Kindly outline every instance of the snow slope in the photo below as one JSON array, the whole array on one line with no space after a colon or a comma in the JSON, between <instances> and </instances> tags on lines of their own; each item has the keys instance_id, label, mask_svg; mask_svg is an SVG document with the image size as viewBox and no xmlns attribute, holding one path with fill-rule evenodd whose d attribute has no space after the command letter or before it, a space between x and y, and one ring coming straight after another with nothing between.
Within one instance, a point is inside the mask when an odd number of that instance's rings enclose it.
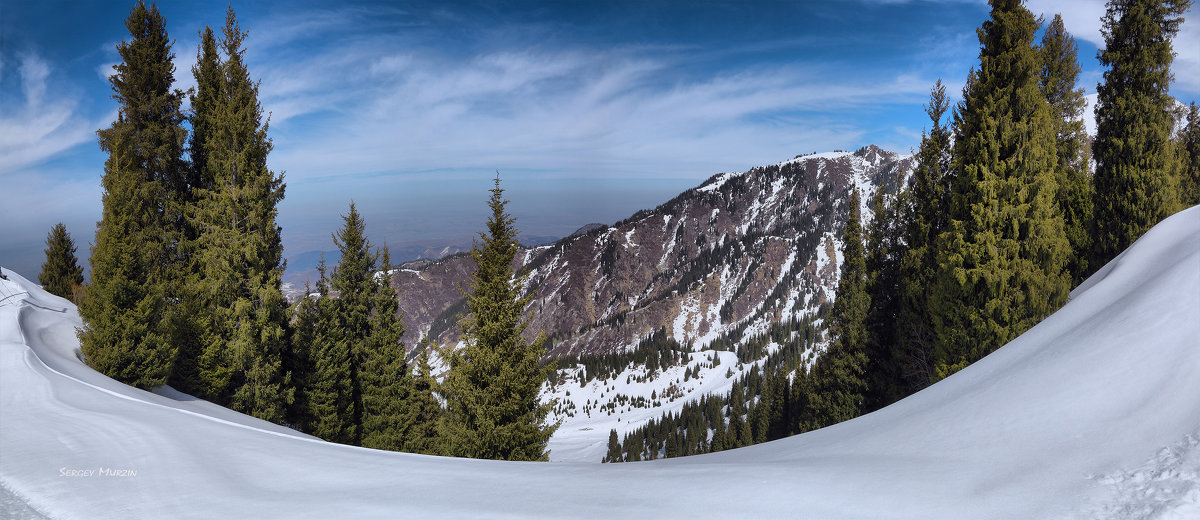
<instances>
[{"instance_id":1,"label":"snow slope","mask_svg":"<svg viewBox=\"0 0 1200 520\"><path fill-rule=\"evenodd\" d=\"M1200 208L1193 208L1164 221L1077 290L1069 304L1029 332L969 368L889 408L826 429L770 443L705 456L612 465L588 463L515 463L441 458L382 452L327 443L196 401L183 401L126 387L90 370L78 360L77 317L71 305L4 269L10 280L0 282L0 508L12 516L181 518L252 517L429 518L608 517L719 518L1199 518L1200 507Z\"/></svg>"}]
</instances>

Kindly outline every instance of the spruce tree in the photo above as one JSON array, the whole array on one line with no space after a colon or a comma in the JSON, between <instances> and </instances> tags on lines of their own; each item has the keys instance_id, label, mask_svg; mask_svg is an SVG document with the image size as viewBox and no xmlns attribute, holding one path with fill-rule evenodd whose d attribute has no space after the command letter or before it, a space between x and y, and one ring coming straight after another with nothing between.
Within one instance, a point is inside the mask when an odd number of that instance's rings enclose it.
<instances>
[{"instance_id":1,"label":"spruce tree","mask_svg":"<svg viewBox=\"0 0 1200 520\"><path fill-rule=\"evenodd\" d=\"M468 457L510 460L548 460L546 445L557 425L545 424L552 404L539 402L540 386L552 368L541 364L540 358L545 355L545 335L540 335L531 343L521 336L529 324L521 316L535 291L522 297L528 277L527 270L513 276L513 264L518 248L515 220L506 213L498 175L488 204L492 212L487 224L489 233L481 233L470 254L477 266L466 297L470 315L463 321L465 348L449 354L450 369L441 386L449 407L441 428L450 455Z\"/></svg>"},{"instance_id":2,"label":"spruce tree","mask_svg":"<svg viewBox=\"0 0 1200 520\"><path fill-rule=\"evenodd\" d=\"M171 88L174 82L173 54L163 18L157 8L139 1L124 23L132 38L116 46L122 59L109 79L119 106L116 122L98 132L100 148L109 155L102 180L103 209L90 259L92 279L79 310L84 325L79 334L83 353L91 367L118 380L146 390L166 383L172 371L181 317L186 315L181 305L183 209L190 196L183 153L186 136L181 108L183 92Z\"/></svg>"},{"instance_id":3,"label":"spruce tree","mask_svg":"<svg viewBox=\"0 0 1200 520\"><path fill-rule=\"evenodd\" d=\"M1179 206L1178 188L1175 179L1176 159L1171 141L1174 99L1167 93L1172 77L1170 67L1174 57L1171 41L1183 20L1182 15L1191 3L1187 0L1118 0L1109 2L1101 24L1106 46L1097 54L1101 64L1108 67L1097 89L1097 133L1092 147L1096 166L1094 178L1094 221L1092 254L1089 264L1093 269L1102 266L1130 245L1148 229L1176 211Z\"/></svg>"},{"instance_id":4,"label":"spruce tree","mask_svg":"<svg viewBox=\"0 0 1200 520\"><path fill-rule=\"evenodd\" d=\"M362 377L363 409L363 447L400 451L404 449L412 423L406 422L405 417L413 391L413 381L405 360L406 352L401 340L404 331L399 314L397 295L392 283L392 268L389 251L385 244L380 255L380 272L373 274L374 283L370 321L370 334L366 339Z\"/></svg>"},{"instance_id":5,"label":"spruce tree","mask_svg":"<svg viewBox=\"0 0 1200 520\"><path fill-rule=\"evenodd\" d=\"M608 441L608 449L606 454L602 461L606 463L621 462L622 454L621 445L618 439L617 433L615 429L611 429Z\"/></svg>"},{"instance_id":6,"label":"spruce tree","mask_svg":"<svg viewBox=\"0 0 1200 520\"><path fill-rule=\"evenodd\" d=\"M906 173L900 172L897 179L897 194L891 195L880 189L875 192L871 200L872 219L867 231L866 257L865 264L870 305L865 325L868 333L865 348L868 361L866 372L868 391L864 402L865 412L879 409L906 395L902 369L906 360L899 348L899 321L903 300L900 292L903 261L906 250L904 239L905 223L900 217L900 210L909 196L904 189Z\"/></svg>"},{"instance_id":7,"label":"spruce tree","mask_svg":"<svg viewBox=\"0 0 1200 520\"><path fill-rule=\"evenodd\" d=\"M978 32L981 47L979 68L971 74L956 120L947 227L937 238L937 271L928 305L934 343L934 379L939 379L979 359L1033 326L1064 303L1071 283L1065 268L1071 250L1055 198L1058 192L1055 172L1057 165L1055 127L1049 105L1038 84L1042 56L1032 45L1039 23L1017 0L992 0L991 17Z\"/></svg>"},{"instance_id":8,"label":"spruce tree","mask_svg":"<svg viewBox=\"0 0 1200 520\"><path fill-rule=\"evenodd\" d=\"M867 386L865 371L868 360L865 351L867 339L866 320L870 305L870 296L867 291L867 277L862 232L860 223L859 194L853 187L850 202L850 214L843 231L843 262L840 268L839 283L830 318L830 345L814 366L812 393L809 402L808 430L817 429L853 418L861 414Z\"/></svg>"},{"instance_id":9,"label":"spruce tree","mask_svg":"<svg viewBox=\"0 0 1200 520\"><path fill-rule=\"evenodd\" d=\"M899 300L893 356L899 377L889 399L901 397L927 386L933 378L934 336L929 317L930 291L935 279L937 262L935 240L947 227L948 185L953 178L951 146L951 127L942 121L949 107L943 82L939 79L931 91L929 104L924 108L932 126L924 134L916 157L917 163L912 176L911 185L897 197L895 216L901 237L900 266L896 288ZM873 294L890 289L887 283L881 283Z\"/></svg>"},{"instance_id":10,"label":"spruce tree","mask_svg":"<svg viewBox=\"0 0 1200 520\"><path fill-rule=\"evenodd\" d=\"M331 322L324 337L318 342L320 350L316 352L317 380L310 395L317 420L314 433L326 440L347 444L360 445L362 441L363 407L362 379L368 339L371 334L372 311L376 290L374 275L376 258L365 235L365 223L352 202L349 213L343 216L344 228L332 237L341 254L341 259L334 269L330 283L330 291L337 294L330 303Z\"/></svg>"},{"instance_id":11,"label":"spruce tree","mask_svg":"<svg viewBox=\"0 0 1200 520\"><path fill-rule=\"evenodd\" d=\"M1054 198L1064 219L1064 230L1071 247L1067 268L1072 278L1072 286L1080 283L1090 273L1087 261L1091 246L1090 230L1092 214L1092 190L1090 168L1090 144L1082 118L1086 102L1083 88L1075 88L1080 69L1077 60L1077 46L1073 37L1065 30L1061 16L1056 14L1044 33L1041 43L1042 66L1039 84L1050 106L1055 127L1059 194Z\"/></svg>"},{"instance_id":12,"label":"spruce tree","mask_svg":"<svg viewBox=\"0 0 1200 520\"><path fill-rule=\"evenodd\" d=\"M82 285L83 281L82 269L79 265L75 253L77 249L63 223L59 222L51 229L46 238L45 260L37 280L47 292L68 299L72 299L75 287Z\"/></svg>"},{"instance_id":13,"label":"spruce tree","mask_svg":"<svg viewBox=\"0 0 1200 520\"><path fill-rule=\"evenodd\" d=\"M292 333L282 357L283 370L289 375L289 386L293 399L285 411L285 422L295 428L307 432L312 431L314 418L309 393L315 379L315 361L313 357L314 348L329 316L322 314L322 305L327 302L326 268L322 257L318 266L319 278L315 291L307 282L303 296L296 301L290 312L292 322L291 329Z\"/></svg>"},{"instance_id":14,"label":"spruce tree","mask_svg":"<svg viewBox=\"0 0 1200 520\"><path fill-rule=\"evenodd\" d=\"M429 360L429 352L430 346L421 346L415 359L416 373L412 375L412 389L406 403L403 420L407 428L404 441L403 451L414 453L437 455L443 452L437 427L438 421L442 413L442 408L434 395L439 385L433 375Z\"/></svg>"},{"instance_id":15,"label":"spruce tree","mask_svg":"<svg viewBox=\"0 0 1200 520\"><path fill-rule=\"evenodd\" d=\"M211 51L211 31L205 31L198 54L200 61L194 71L200 88L193 120L199 123L203 141L193 140L192 153L202 158L203 171L194 175L201 181L191 223L200 232L193 246L196 299L201 304L199 374L205 393L220 402L228 402L233 409L275 422L283 422L285 410L292 399L282 361L287 339L287 304L281 289L283 265L280 229L276 224L277 206L284 196L283 178L266 168L267 156L273 147L258 99L258 84L251 80L243 58L245 33L237 23L233 9L228 9L220 46L225 58L219 62Z\"/></svg>"},{"instance_id":16,"label":"spruce tree","mask_svg":"<svg viewBox=\"0 0 1200 520\"><path fill-rule=\"evenodd\" d=\"M1185 208L1200 204L1200 109L1195 102L1192 102L1185 117L1184 127L1176 147L1180 157L1179 161L1181 166L1180 185L1181 200Z\"/></svg>"}]
</instances>

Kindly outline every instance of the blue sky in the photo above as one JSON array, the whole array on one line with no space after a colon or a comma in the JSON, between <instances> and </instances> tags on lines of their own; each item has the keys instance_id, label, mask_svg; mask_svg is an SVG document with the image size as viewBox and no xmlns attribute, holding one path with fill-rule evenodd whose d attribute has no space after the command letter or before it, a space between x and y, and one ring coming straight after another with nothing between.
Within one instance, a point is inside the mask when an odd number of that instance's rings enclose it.
<instances>
[{"instance_id":1,"label":"blue sky","mask_svg":"<svg viewBox=\"0 0 1200 520\"><path fill-rule=\"evenodd\" d=\"M589 222L612 222L659 203L715 174L784 160L801 153L877 145L905 153L916 146L927 120L921 108L935 79L942 78L956 97L979 49L974 31L988 14L981 1L864 0L838 2L234 2L239 21L248 34L246 59L252 76L261 80L260 99L271 116L271 169L286 172L287 196L279 207L287 256L332 247L329 238L351 199L357 202L374 243L464 237L482 229L491 179L498 169L522 234L562 236ZM94 133L115 119L116 105L105 77L119 59L114 46L129 37L123 25L131 2L0 1L0 263L32 276L39 270L46 233L55 222L65 222L85 257L100 215L103 156ZM200 28L222 25L227 2L158 2L175 45L177 86L189 88ZM1093 93L1102 73L1096 60L1102 1L1034 2L1029 9L1048 14L1061 10L1080 47L1081 86ZM1200 99L1200 31L1189 21L1177 39L1174 94L1185 101Z\"/></svg>"}]
</instances>

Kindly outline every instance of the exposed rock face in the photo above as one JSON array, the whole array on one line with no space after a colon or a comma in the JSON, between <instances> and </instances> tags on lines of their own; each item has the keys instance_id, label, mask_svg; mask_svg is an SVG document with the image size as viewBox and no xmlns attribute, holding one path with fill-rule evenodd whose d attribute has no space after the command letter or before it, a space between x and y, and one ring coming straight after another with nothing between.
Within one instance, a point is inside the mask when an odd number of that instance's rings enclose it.
<instances>
[{"instance_id":1,"label":"exposed rock face","mask_svg":"<svg viewBox=\"0 0 1200 520\"><path fill-rule=\"evenodd\" d=\"M543 330L551 339L553 355L607 352L628 348L660 327L681 343L702 346L735 328L764 329L769 323L809 314L831 299L837 284L840 230L847 216L851 187L861 191L865 219L871 194L880 188L892 191L914 166L914 159L869 146L857 151L810 155L740 173L720 173L653 210L642 211L621 222L565 238L552 245L523 250L516 263L530 271L535 294L528 311L533 320L527 332L531 337ZM465 253L436 261L407 264L393 274L410 339L419 335L440 343L455 343L461 335L455 316L466 311L458 285L467 283L474 268L474 262Z\"/></svg>"}]
</instances>

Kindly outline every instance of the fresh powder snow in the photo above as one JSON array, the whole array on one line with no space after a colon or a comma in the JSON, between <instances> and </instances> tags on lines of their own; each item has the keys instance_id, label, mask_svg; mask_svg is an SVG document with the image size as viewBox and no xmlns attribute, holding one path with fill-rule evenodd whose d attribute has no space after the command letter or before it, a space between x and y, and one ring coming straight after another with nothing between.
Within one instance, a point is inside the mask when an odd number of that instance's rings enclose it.
<instances>
[{"instance_id":1,"label":"fresh powder snow","mask_svg":"<svg viewBox=\"0 0 1200 520\"><path fill-rule=\"evenodd\" d=\"M0 284L0 507L6 516L40 518L129 517L149 518L292 517L384 518L613 518L944 518L1195 519L1200 511L1200 229L1200 206L1168 218L1077 289L1067 305L1022 336L951 377L883 410L831 427L777 441L708 455L623 464L499 462L392 453L329 443L162 388L154 394L128 387L91 370L82 362L75 330L82 325L74 306L6 268ZM696 352L691 363L704 363L706 352Z\"/></svg>"}]
</instances>

